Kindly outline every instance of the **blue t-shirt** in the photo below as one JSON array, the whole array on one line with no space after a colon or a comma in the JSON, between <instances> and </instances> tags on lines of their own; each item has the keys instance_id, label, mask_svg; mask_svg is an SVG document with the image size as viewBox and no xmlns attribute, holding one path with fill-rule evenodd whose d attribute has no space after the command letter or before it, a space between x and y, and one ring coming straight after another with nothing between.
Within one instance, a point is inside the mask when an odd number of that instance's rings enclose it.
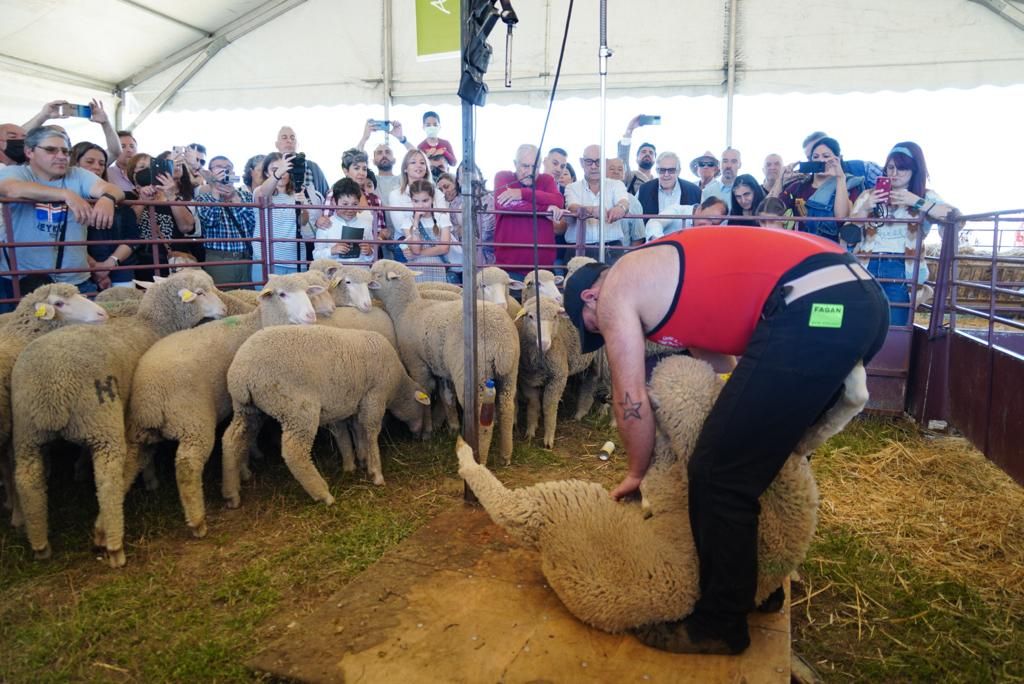
<instances>
[{"instance_id":1,"label":"blue t-shirt","mask_svg":"<svg viewBox=\"0 0 1024 684\"><path fill-rule=\"evenodd\" d=\"M8 237L13 242L35 242L56 241L65 215L67 219L64 241L86 241L87 229L79 223L63 202L10 202L12 224ZM53 188L65 188L84 198L91 198L90 192L100 180L97 176L79 167L69 167L65 177L51 181L43 181L36 176L27 164L0 169L0 181L13 178L19 181L27 181ZM15 252L18 269L51 271L55 268L58 249L54 247L19 247ZM81 245L64 247L61 268L88 268L86 246ZM91 274L84 271L80 273L53 274L53 280L77 285L88 280ZM0 268L8 271L7 254L8 247L0 251Z\"/></svg>"}]
</instances>

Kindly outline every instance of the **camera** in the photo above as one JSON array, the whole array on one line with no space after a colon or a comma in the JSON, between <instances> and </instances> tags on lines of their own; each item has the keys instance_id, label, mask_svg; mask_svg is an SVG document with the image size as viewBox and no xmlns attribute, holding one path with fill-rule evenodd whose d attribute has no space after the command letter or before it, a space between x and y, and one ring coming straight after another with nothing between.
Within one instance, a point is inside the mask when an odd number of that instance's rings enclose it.
<instances>
[{"instance_id":1,"label":"camera","mask_svg":"<svg viewBox=\"0 0 1024 684\"><path fill-rule=\"evenodd\" d=\"M306 165L306 158L304 153L297 153L290 159L292 166L289 172L293 186L297 189L301 187L305 181Z\"/></svg>"},{"instance_id":2,"label":"camera","mask_svg":"<svg viewBox=\"0 0 1024 684\"><path fill-rule=\"evenodd\" d=\"M388 120L372 120L371 118L370 123L374 129L389 132L392 127L392 122Z\"/></svg>"},{"instance_id":3,"label":"camera","mask_svg":"<svg viewBox=\"0 0 1024 684\"><path fill-rule=\"evenodd\" d=\"M61 116L77 117L86 119L91 118L92 111L91 106L87 105L69 104L63 104L59 106L59 111Z\"/></svg>"},{"instance_id":4,"label":"camera","mask_svg":"<svg viewBox=\"0 0 1024 684\"><path fill-rule=\"evenodd\" d=\"M798 168L798 172L803 174L824 173L825 169L825 162L815 161L808 161L806 162L799 162Z\"/></svg>"},{"instance_id":5,"label":"camera","mask_svg":"<svg viewBox=\"0 0 1024 684\"><path fill-rule=\"evenodd\" d=\"M175 156L184 155L186 150L186 146L173 146L172 151Z\"/></svg>"},{"instance_id":6,"label":"camera","mask_svg":"<svg viewBox=\"0 0 1024 684\"><path fill-rule=\"evenodd\" d=\"M640 115L638 118L638 125L642 126L649 125L661 125L661 115Z\"/></svg>"}]
</instances>

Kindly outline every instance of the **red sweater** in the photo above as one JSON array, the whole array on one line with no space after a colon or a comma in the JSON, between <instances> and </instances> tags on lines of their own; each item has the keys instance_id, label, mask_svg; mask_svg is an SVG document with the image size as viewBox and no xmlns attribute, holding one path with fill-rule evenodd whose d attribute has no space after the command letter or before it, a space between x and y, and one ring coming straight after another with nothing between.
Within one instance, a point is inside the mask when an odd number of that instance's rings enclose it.
<instances>
[{"instance_id":1,"label":"red sweater","mask_svg":"<svg viewBox=\"0 0 1024 684\"><path fill-rule=\"evenodd\" d=\"M680 262L680 281L676 283L673 303L664 319L647 334L648 339L668 346L697 348L713 352L738 355L743 353L759 321L764 304L785 273L808 257L827 252L842 254L844 250L831 241L805 233L757 227L722 226L693 228L681 231L655 241L646 246L670 243L676 246Z\"/></svg>"},{"instance_id":2,"label":"red sweater","mask_svg":"<svg viewBox=\"0 0 1024 684\"><path fill-rule=\"evenodd\" d=\"M534 186L525 186L517 180L514 171L501 171L494 178L495 209L524 212L532 211L534 193L538 212L545 212L549 206L564 207L564 200L553 177L548 174L540 174L536 177ZM499 243L512 243L533 244L533 219L531 214L513 215L497 214L494 238L495 244L495 264L499 266L506 264L533 264L533 247L505 247ZM554 245L554 229L549 217L537 216L537 241L539 245ZM523 199L506 205L498 205L497 201L504 190L510 188L521 189ZM538 251L538 262L541 267L553 266L556 253L555 249L545 248ZM510 272L526 273L526 268L509 268Z\"/></svg>"}]
</instances>

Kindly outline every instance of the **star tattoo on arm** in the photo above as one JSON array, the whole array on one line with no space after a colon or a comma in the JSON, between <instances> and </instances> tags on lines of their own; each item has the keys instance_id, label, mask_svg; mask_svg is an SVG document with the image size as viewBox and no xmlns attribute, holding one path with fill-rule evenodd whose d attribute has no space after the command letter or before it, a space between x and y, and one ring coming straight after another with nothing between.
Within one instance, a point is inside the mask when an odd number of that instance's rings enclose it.
<instances>
[{"instance_id":1,"label":"star tattoo on arm","mask_svg":"<svg viewBox=\"0 0 1024 684\"><path fill-rule=\"evenodd\" d=\"M623 410L623 418L624 420L641 418L640 410L641 402L639 401L633 402L628 392L626 393L624 399L620 404Z\"/></svg>"}]
</instances>

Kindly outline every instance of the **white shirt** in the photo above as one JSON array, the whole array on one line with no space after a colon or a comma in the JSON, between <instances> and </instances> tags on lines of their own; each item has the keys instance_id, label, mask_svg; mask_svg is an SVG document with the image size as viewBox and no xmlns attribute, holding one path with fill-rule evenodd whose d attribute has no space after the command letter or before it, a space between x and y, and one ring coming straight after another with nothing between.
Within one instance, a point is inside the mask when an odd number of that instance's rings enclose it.
<instances>
[{"instance_id":1,"label":"white shirt","mask_svg":"<svg viewBox=\"0 0 1024 684\"><path fill-rule=\"evenodd\" d=\"M865 235L864 240L856 247L856 252L869 253L905 254L908 250L914 252L917 246L917 231L910 231L911 223L884 223L878 227L877 232L873 235ZM900 206L893 209L890 214L890 218L910 220L915 217L911 215L909 207ZM925 194L926 208L933 202L942 203L941 198L934 192L927 190ZM926 237L932 222L926 216L923 228Z\"/></svg>"},{"instance_id":2,"label":"white shirt","mask_svg":"<svg viewBox=\"0 0 1024 684\"><path fill-rule=\"evenodd\" d=\"M391 211L392 224L396 231L395 239L399 239L403 235L409 240L409 232L412 227L413 211ZM390 193L387 206L406 207L412 208L412 201L407 188L405 193L401 192L400 188L396 188ZM448 208L448 204L442 192L435 187L434 208ZM448 213L434 213L435 219L439 227L451 227L451 222Z\"/></svg>"},{"instance_id":3,"label":"white shirt","mask_svg":"<svg viewBox=\"0 0 1024 684\"><path fill-rule=\"evenodd\" d=\"M670 191L665 191L659 184L658 191L658 199L659 213L664 213L666 208L676 206L680 204L682 199L681 192L681 186L678 180Z\"/></svg>"},{"instance_id":4,"label":"white shirt","mask_svg":"<svg viewBox=\"0 0 1024 684\"><path fill-rule=\"evenodd\" d=\"M646 227L646 241L648 242L693 226L692 221L679 219L656 218L648 220ZM660 215L669 216L692 216L695 208L694 206L677 204L660 210Z\"/></svg>"},{"instance_id":5,"label":"white shirt","mask_svg":"<svg viewBox=\"0 0 1024 684\"><path fill-rule=\"evenodd\" d=\"M720 180L716 179L712 181L703 189L701 198L702 202L713 196L720 198L725 203L727 207L732 207L732 185L726 186Z\"/></svg>"},{"instance_id":6,"label":"white shirt","mask_svg":"<svg viewBox=\"0 0 1024 684\"><path fill-rule=\"evenodd\" d=\"M567 207L571 205L588 206L597 206L599 202L598 194L592 192L585 178L577 181L566 187L565 198L565 203ZM628 200L629 196L624 183L618 180L606 179L604 187L604 210L610 209L624 199ZM598 218L588 218L586 222L585 244L594 244L598 243L599 223ZM621 221L606 223L604 239L605 243L623 239ZM570 216L568 220L568 227L565 234L566 243L572 244L576 243L578 221Z\"/></svg>"},{"instance_id":7,"label":"white shirt","mask_svg":"<svg viewBox=\"0 0 1024 684\"><path fill-rule=\"evenodd\" d=\"M372 255L362 255L359 251L358 246L354 246L355 251L346 256L331 253L331 249L338 243L332 241L343 239L343 229L347 227L363 230L361 237L353 238L366 240L372 238L372 226L370 212L364 211L359 213L349 221L335 214L331 216L331 225L325 229L316 228L315 236L317 240L314 246L313 259L331 259L348 263L372 262Z\"/></svg>"}]
</instances>

